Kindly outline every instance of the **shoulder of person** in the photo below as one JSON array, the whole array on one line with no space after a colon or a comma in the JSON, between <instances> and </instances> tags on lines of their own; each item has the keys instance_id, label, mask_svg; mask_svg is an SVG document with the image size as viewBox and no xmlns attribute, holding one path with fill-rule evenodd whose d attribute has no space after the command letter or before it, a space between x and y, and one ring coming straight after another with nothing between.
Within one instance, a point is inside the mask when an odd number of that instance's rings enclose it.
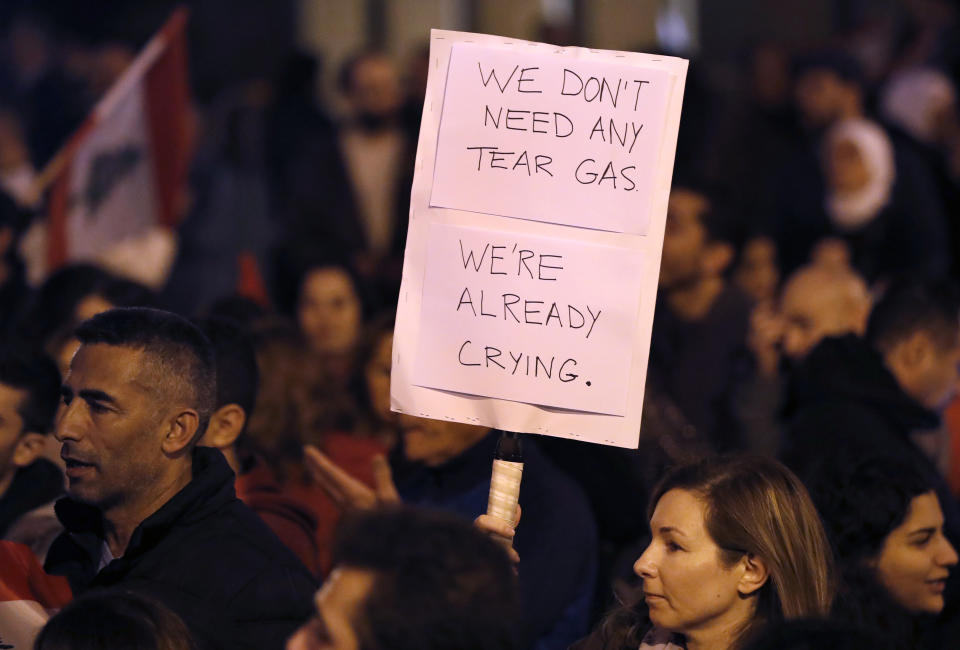
<instances>
[{"instance_id":1,"label":"shoulder of person","mask_svg":"<svg viewBox=\"0 0 960 650\"><path fill-rule=\"evenodd\" d=\"M233 597L230 604L235 617L239 621L251 621L286 620L302 622L313 614L313 596L318 586L313 578L305 570L301 571L290 567L279 566L265 568L252 577Z\"/></svg>"}]
</instances>

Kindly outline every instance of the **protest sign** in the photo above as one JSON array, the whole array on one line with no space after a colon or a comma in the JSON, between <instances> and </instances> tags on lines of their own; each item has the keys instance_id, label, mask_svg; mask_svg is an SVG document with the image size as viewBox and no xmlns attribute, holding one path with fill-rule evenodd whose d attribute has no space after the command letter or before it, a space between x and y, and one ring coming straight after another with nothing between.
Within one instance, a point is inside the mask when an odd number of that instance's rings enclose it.
<instances>
[{"instance_id":1,"label":"protest sign","mask_svg":"<svg viewBox=\"0 0 960 650\"><path fill-rule=\"evenodd\" d=\"M442 114L431 205L620 232L646 234L651 194L672 79L666 70L644 69L624 64L559 59L555 55L485 49L477 44L457 43L452 47Z\"/></svg>"},{"instance_id":2,"label":"protest sign","mask_svg":"<svg viewBox=\"0 0 960 650\"><path fill-rule=\"evenodd\" d=\"M639 303L638 291L620 289L615 283L597 287L596 278L638 278L640 261L632 250L553 238L508 236L502 232L433 224L428 235L427 260L421 329L414 380L418 385L548 406L619 415L625 415L631 359L620 347L632 335Z\"/></svg>"},{"instance_id":3,"label":"protest sign","mask_svg":"<svg viewBox=\"0 0 960 650\"><path fill-rule=\"evenodd\" d=\"M687 62L673 57L567 48L491 36L434 30L431 38L430 71L419 140L402 285L395 330L391 390L392 409L404 413L629 447L637 445L665 218Z\"/></svg>"}]
</instances>

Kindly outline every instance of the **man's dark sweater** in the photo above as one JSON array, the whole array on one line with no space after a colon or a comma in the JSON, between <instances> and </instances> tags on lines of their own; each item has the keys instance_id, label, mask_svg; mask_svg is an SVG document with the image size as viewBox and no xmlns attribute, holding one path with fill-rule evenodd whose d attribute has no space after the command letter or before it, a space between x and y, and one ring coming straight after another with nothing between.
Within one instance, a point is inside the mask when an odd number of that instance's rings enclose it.
<instances>
[{"instance_id":1,"label":"man's dark sweater","mask_svg":"<svg viewBox=\"0 0 960 650\"><path fill-rule=\"evenodd\" d=\"M529 646L538 650L563 649L586 633L594 589L597 547L595 526L587 500L575 483L561 472L539 451L531 436L524 438L524 468L520 496L522 518L513 544L520 556L519 574L525 634ZM495 448L500 434L494 431L456 458L439 467L430 468L418 466L406 472L398 467L398 489L405 502L455 513L472 520L486 511Z\"/></svg>"},{"instance_id":2,"label":"man's dark sweater","mask_svg":"<svg viewBox=\"0 0 960 650\"><path fill-rule=\"evenodd\" d=\"M781 456L785 463L802 476L808 475L826 462L846 464L859 459L865 454L878 453L897 456L909 455L925 462L934 475L935 469L911 440L911 433L932 429L940 425L940 417L906 394L886 366L882 357L863 340L853 335L825 339L815 347L794 373L790 400L792 415Z\"/></svg>"},{"instance_id":3,"label":"man's dark sweater","mask_svg":"<svg viewBox=\"0 0 960 650\"><path fill-rule=\"evenodd\" d=\"M56 511L66 530L52 545L44 567L48 573L67 576L75 593L115 586L145 593L168 606L184 620L202 648L278 648L312 612L312 597L317 586L308 572L253 511L235 497L233 472L217 449L197 447L193 457L193 481L135 529L124 555L98 570L105 546L100 511L67 498L58 501Z\"/></svg>"}]
</instances>

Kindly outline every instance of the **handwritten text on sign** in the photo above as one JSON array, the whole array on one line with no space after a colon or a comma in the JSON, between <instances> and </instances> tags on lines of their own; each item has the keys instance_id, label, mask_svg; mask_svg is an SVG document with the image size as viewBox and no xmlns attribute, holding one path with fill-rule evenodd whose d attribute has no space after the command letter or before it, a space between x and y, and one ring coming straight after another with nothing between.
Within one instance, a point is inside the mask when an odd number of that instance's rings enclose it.
<instances>
[{"instance_id":1,"label":"handwritten text on sign","mask_svg":"<svg viewBox=\"0 0 960 650\"><path fill-rule=\"evenodd\" d=\"M461 43L452 47L440 124L434 184L430 205L609 231L646 234L649 218L650 200L670 89L670 76L664 71L610 63L500 50Z\"/></svg>"},{"instance_id":2,"label":"handwritten text on sign","mask_svg":"<svg viewBox=\"0 0 960 650\"><path fill-rule=\"evenodd\" d=\"M623 248L474 228L435 224L430 227L419 336L414 378L417 385L568 409L616 415L624 415L632 356L628 342L633 340L639 304L639 276L641 265L636 252Z\"/></svg>"}]
</instances>

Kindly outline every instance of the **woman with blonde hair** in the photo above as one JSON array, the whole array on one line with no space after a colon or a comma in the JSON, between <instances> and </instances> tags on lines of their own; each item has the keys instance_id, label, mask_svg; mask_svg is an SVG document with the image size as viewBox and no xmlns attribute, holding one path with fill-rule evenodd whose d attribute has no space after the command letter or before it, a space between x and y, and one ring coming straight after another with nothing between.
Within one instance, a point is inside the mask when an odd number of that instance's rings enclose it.
<instances>
[{"instance_id":1,"label":"woman with blonde hair","mask_svg":"<svg viewBox=\"0 0 960 650\"><path fill-rule=\"evenodd\" d=\"M737 650L769 624L783 620L828 616L834 592L831 550L820 519L802 482L779 462L759 457L720 457L682 466L668 472L653 492L649 513L652 540L633 567L643 582L643 601L612 612L588 638L573 646L577 650L675 650Z\"/></svg>"}]
</instances>

